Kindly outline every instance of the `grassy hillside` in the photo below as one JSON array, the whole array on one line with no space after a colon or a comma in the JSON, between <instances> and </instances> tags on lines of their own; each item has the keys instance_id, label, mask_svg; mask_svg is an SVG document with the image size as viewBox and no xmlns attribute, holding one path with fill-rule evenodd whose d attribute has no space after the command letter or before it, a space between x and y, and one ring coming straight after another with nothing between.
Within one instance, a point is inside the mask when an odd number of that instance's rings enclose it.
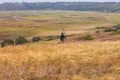
<instances>
[{"instance_id":1,"label":"grassy hillside","mask_svg":"<svg viewBox=\"0 0 120 80\"><path fill-rule=\"evenodd\" d=\"M78 42L74 43L56 44L50 43L52 44L43 43L45 44L39 43L29 44L17 46L11 47L13 46L9 46L4 48L0 48L0 80L120 80L120 41L112 42L106 41L108 42L90 42L82 43Z\"/></svg>"}]
</instances>

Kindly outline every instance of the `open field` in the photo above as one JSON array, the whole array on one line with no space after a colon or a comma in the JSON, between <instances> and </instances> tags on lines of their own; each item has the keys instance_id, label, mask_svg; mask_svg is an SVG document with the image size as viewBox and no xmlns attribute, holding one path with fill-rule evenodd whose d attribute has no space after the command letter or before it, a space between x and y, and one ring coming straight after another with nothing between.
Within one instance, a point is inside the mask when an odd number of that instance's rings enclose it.
<instances>
[{"instance_id":1,"label":"open field","mask_svg":"<svg viewBox=\"0 0 120 80\"><path fill-rule=\"evenodd\" d=\"M7 47L0 48L0 80L120 80L120 32L107 32L105 33L101 28L99 34L96 33L98 27L111 27L120 23L120 13L109 13L93 12L89 12L67 11L5 11L1 11L0 14L0 40L3 40L8 38L10 39L14 39L19 36L24 36L31 40L32 36L38 36L43 37L55 35L56 36L60 35L64 27L67 38L67 42L58 44L59 40L57 39L51 40L49 41L43 40L34 43L30 42L23 45L9 46L5 46ZM81 36L87 35L85 34L90 34L95 39L90 41L81 40Z\"/></svg>"},{"instance_id":2,"label":"open field","mask_svg":"<svg viewBox=\"0 0 120 80\"><path fill-rule=\"evenodd\" d=\"M82 43L76 42L76 43L56 44L56 45L52 43L50 44L44 43L44 44L40 42L39 43L29 44L17 46L14 47L10 46L4 48L0 48L0 80L120 80L120 41L112 42L108 41L106 42L92 42Z\"/></svg>"},{"instance_id":3,"label":"open field","mask_svg":"<svg viewBox=\"0 0 120 80\"><path fill-rule=\"evenodd\" d=\"M119 24L120 16L120 14L118 13L109 13L91 12L87 12L69 11L1 11L0 14L0 38L1 40L7 38L15 38L19 36L28 36L26 37L37 35L41 36L46 35L59 35L62 31L63 28L65 28L67 35L74 34L78 34L93 33L95 32L94 28L104 26L111 26L115 24Z\"/></svg>"}]
</instances>

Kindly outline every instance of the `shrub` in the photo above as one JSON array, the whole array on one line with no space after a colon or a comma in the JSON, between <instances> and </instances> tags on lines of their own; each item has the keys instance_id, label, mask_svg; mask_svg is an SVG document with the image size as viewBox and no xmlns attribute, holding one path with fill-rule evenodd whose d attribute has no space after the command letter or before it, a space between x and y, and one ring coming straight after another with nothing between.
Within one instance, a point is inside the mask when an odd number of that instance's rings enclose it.
<instances>
[{"instance_id":1,"label":"shrub","mask_svg":"<svg viewBox=\"0 0 120 80\"><path fill-rule=\"evenodd\" d=\"M48 36L46 37L46 41L49 41L59 38L59 36L57 36L51 35L53 36Z\"/></svg>"},{"instance_id":2,"label":"shrub","mask_svg":"<svg viewBox=\"0 0 120 80\"><path fill-rule=\"evenodd\" d=\"M6 40L5 40L1 43L1 47L3 47L7 45L14 45L14 40L8 39Z\"/></svg>"},{"instance_id":3,"label":"shrub","mask_svg":"<svg viewBox=\"0 0 120 80\"><path fill-rule=\"evenodd\" d=\"M94 38L90 35L85 35L87 36L83 36L82 39L83 40L93 40Z\"/></svg>"},{"instance_id":4,"label":"shrub","mask_svg":"<svg viewBox=\"0 0 120 80\"><path fill-rule=\"evenodd\" d=\"M105 27L96 27L96 29L103 29L107 27Z\"/></svg>"},{"instance_id":5,"label":"shrub","mask_svg":"<svg viewBox=\"0 0 120 80\"><path fill-rule=\"evenodd\" d=\"M113 26L117 29L120 29L120 24L116 25L118 26Z\"/></svg>"},{"instance_id":6,"label":"shrub","mask_svg":"<svg viewBox=\"0 0 120 80\"><path fill-rule=\"evenodd\" d=\"M46 41L49 41L54 40L54 36L48 36Z\"/></svg>"},{"instance_id":7,"label":"shrub","mask_svg":"<svg viewBox=\"0 0 120 80\"><path fill-rule=\"evenodd\" d=\"M41 40L42 39L38 36L39 37L33 37L32 42L37 42Z\"/></svg>"},{"instance_id":8,"label":"shrub","mask_svg":"<svg viewBox=\"0 0 120 80\"><path fill-rule=\"evenodd\" d=\"M1 47L4 47L6 45L3 43L1 43Z\"/></svg>"},{"instance_id":9,"label":"shrub","mask_svg":"<svg viewBox=\"0 0 120 80\"><path fill-rule=\"evenodd\" d=\"M96 31L96 33L100 33L100 31Z\"/></svg>"},{"instance_id":10,"label":"shrub","mask_svg":"<svg viewBox=\"0 0 120 80\"><path fill-rule=\"evenodd\" d=\"M21 36L19 37L15 40L15 42L18 46L18 44L23 44L28 42L28 41L25 37Z\"/></svg>"},{"instance_id":11,"label":"shrub","mask_svg":"<svg viewBox=\"0 0 120 80\"><path fill-rule=\"evenodd\" d=\"M114 28L113 26L112 31L116 32L118 30L115 26Z\"/></svg>"},{"instance_id":12,"label":"shrub","mask_svg":"<svg viewBox=\"0 0 120 80\"><path fill-rule=\"evenodd\" d=\"M106 28L104 32L111 32L112 31L111 28Z\"/></svg>"}]
</instances>

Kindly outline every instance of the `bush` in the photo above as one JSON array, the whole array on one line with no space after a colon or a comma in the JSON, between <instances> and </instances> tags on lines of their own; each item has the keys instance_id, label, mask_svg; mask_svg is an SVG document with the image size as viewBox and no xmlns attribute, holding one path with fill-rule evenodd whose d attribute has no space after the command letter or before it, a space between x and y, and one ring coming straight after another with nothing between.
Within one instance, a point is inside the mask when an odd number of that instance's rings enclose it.
<instances>
[{"instance_id":1,"label":"bush","mask_svg":"<svg viewBox=\"0 0 120 80\"><path fill-rule=\"evenodd\" d=\"M94 38L90 35L85 35L87 36L83 36L82 39L85 40L93 40Z\"/></svg>"},{"instance_id":2,"label":"bush","mask_svg":"<svg viewBox=\"0 0 120 80\"><path fill-rule=\"evenodd\" d=\"M37 42L41 40L39 36L37 37L33 37L32 42Z\"/></svg>"},{"instance_id":3,"label":"bush","mask_svg":"<svg viewBox=\"0 0 120 80\"><path fill-rule=\"evenodd\" d=\"M114 28L113 26L112 31L116 32L118 30L115 26Z\"/></svg>"},{"instance_id":4,"label":"bush","mask_svg":"<svg viewBox=\"0 0 120 80\"><path fill-rule=\"evenodd\" d=\"M111 32L112 31L111 28L106 28L104 32Z\"/></svg>"},{"instance_id":5,"label":"bush","mask_svg":"<svg viewBox=\"0 0 120 80\"><path fill-rule=\"evenodd\" d=\"M113 26L117 29L120 29L120 24L116 25L118 26Z\"/></svg>"},{"instance_id":6,"label":"bush","mask_svg":"<svg viewBox=\"0 0 120 80\"><path fill-rule=\"evenodd\" d=\"M15 40L15 42L18 46L18 44L23 44L28 42L28 41L25 37L21 36L19 37Z\"/></svg>"},{"instance_id":7,"label":"bush","mask_svg":"<svg viewBox=\"0 0 120 80\"><path fill-rule=\"evenodd\" d=\"M1 43L1 47L4 47L6 45L3 43Z\"/></svg>"},{"instance_id":8,"label":"bush","mask_svg":"<svg viewBox=\"0 0 120 80\"><path fill-rule=\"evenodd\" d=\"M105 27L96 27L96 29L103 29L107 27Z\"/></svg>"},{"instance_id":9,"label":"bush","mask_svg":"<svg viewBox=\"0 0 120 80\"><path fill-rule=\"evenodd\" d=\"M3 47L7 45L14 45L14 40L8 39L6 40L5 40L1 43L1 47Z\"/></svg>"},{"instance_id":10,"label":"bush","mask_svg":"<svg viewBox=\"0 0 120 80\"><path fill-rule=\"evenodd\" d=\"M53 36L48 36L46 41L50 41L55 39L54 38Z\"/></svg>"},{"instance_id":11,"label":"bush","mask_svg":"<svg viewBox=\"0 0 120 80\"><path fill-rule=\"evenodd\" d=\"M45 37L47 38L46 41L49 41L59 38L59 36L47 36L49 37Z\"/></svg>"}]
</instances>

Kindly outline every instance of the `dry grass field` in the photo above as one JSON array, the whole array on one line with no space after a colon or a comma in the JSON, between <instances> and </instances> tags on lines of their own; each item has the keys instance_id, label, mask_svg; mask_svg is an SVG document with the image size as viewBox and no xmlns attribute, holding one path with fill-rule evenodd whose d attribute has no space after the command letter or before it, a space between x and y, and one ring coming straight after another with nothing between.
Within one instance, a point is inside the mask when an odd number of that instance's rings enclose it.
<instances>
[{"instance_id":1,"label":"dry grass field","mask_svg":"<svg viewBox=\"0 0 120 80\"><path fill-rule=\"evenodd\" d=\"M0 48L0 80L120 80L120 41L112 42L108 41L106 42L91 42L81 43L77 42L73 43L57 44L52 44L54 43L48 44L43 43L45 44L38 43L22 45L18 46L13 46L15 47L9 46L4 48Z\"/></svg>"},{"instance_id":2,"label":"dry grass field","mask_svg":"<svg viewBox=\"0 0 120 80\"><path fill-rule=\"evenodd\" d=\"M24 36L28 38L29 39L34 36L38 36L42 37L44 36L59 35L62 31L63 27L64 28L68 37L67 38L67 42L65 43L58 44L59 40L55 39L50 41L43 41L32 43L30 42L26 44L22 45L11 46L7 46L3 48L0 48L0 80L120 80L120 34L118 33L106 33L101 30L100 34L96 34L96 27L110 27L114 25L119 24L120 20L120 13L109 13L93 12L89 12L67 11L1 11L0 14L0 40L3 40L8 38L10 39L14 39L19 36ZM87 34L91 34L95 39L90 41L87 41L79 40L80 37Z\"/></svg>"}]
</instances>

